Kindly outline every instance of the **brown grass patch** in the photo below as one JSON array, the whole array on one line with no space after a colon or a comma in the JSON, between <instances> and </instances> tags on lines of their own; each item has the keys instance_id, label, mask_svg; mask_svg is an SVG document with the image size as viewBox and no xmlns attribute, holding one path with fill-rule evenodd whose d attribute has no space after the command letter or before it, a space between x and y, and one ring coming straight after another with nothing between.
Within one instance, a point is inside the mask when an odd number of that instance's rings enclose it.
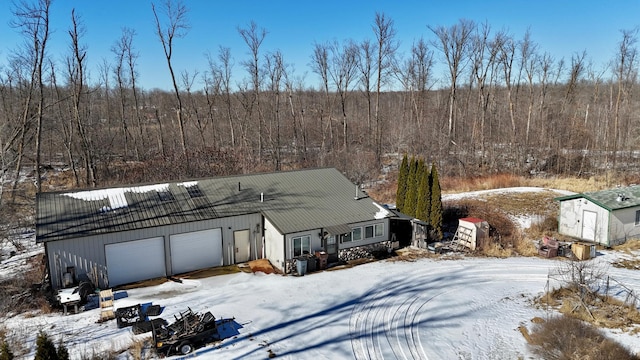
<instances>
[{"instance_id":1,"label":"brown grass patch","mask_svg":"<svg viewBox=\"0 0 640 360\"><path fill-rule=\"evenodd\" d=\"M210 277L214 276L230 274L237 273L243 271L236 265L230 265L226 266L217 267L202 269L190 272L185 274L182 274L178 277L188 279L198 279Z\"/></svg>"},{"instance_id":2,"label":"brown grass patch","mask_svg":"<svg viewBox=\"0 0 640 360\"><path fill-rule=\"evenodd\" d=\"M0 313L7 314L30 313L36 316L36 313L50 313L52 309L46 293L42 288L45 270L44 254L39 254L28 259L25 270L17 275L0 282Z\"/></svg>"},{"instance_id":3,"label":"brown grass patch","mask_svg":"<svg viewBox=\"0 0 640 360\"><path fill-rule=\"evenodd\" d=\"M446 192L452 191L457 192L463 192L492 189L508 187L527 186L522 184L527 180L523 177L510 174L496 174L487 176L460 178L462 177L444 177L440 179L441 188Z\"/></svg>"},{"instance_id":4,"label":"brown grass patch","mask_svg":"<svg viewBox=\"0 0 640 360\"><path fill-rule=\"evenodd\" d=\"M549 190L543 190L535 192L512 192L488 194L482 195L477 198L487 202L495 204L505 213L513 216L522 215L545 215L558 210L558 206L553 199L557 197L559 193Z\"/></svg>"},{"instance_id":5,"label":"brown grass patch","mask_svg":"<svg viewBox=\"0 0 640 360\"><path fill-rule=\"evenodd\" d=\"M622 251L627 253L631 253L635 251L640 251L640 239L629 239L624 243L620 245L614 246L613 249L617 251Z\"/></svg>"},{"instance_id":6,"label":"brown grass patch","mask_svg":"<svg viewBox=\"0 0 640 360\"><path fill-rule=\"evenodd\" d=\"M154 286L162 284L168 281L171 281L167 278L154 278L156 279L151 279L123 285L118 286L114 289L121 290L125 290L139 288Z\"/></svg>"},{"instance_id":7,"label":"brown grass patch","mask_svg":"<svg viewBox=\"0 0 640 360\"><path fill-rule=\"evenodd\" d=\"M565 178L550 177L546 178L536 178L513 175L514 174L496 174L483 176L462 178L458 177L440 177L441 186L444 192L463 192L511 187L535 187L566 190L576 192L581 192L596 191L606 189L612 186L620 184L619 179L611 174L606 174L602 176L586 178L569 177Z\"/></svg>"},{"instance_id":8,"label":"brown grass patch","mask_svg":"<svg viewBox=\"0 0 640 360\"><path fill-rule=\"evenodd\" d=\"M640 313L636 307L632 304L626 304L618 299L600 294L593 294L585 299L581 300L577 290L573 289L568 289L563 287L546 293L536 300L538 304L554 308L564 315L602 327L617 329L630 329L640 324Z\"/></svg>"},{"instance_id":9,"label":"brown grass patch","mask_svg":"<svg viewBox=\"0 0 640 360\"><path fill-rule=\"evenodd\" d=\"M640 270L640 259L622 259L611 263L613 266L619 268L623 268L635 270Z\"/></svg>"},{"instance_id":10,"label":"brown grass patch","mask_svg":"<svg viewBox=\"0 0 640 360\"><path fill-rule=\"evenodd\" d=\"M626 348L605 336L601 331L589 324L566 316L558 316L538 324L534 324L528 338L529 343L533 353L545 359L564 359L568 360L589 359L618 359L622 360L639 358Z\"/></svg>"},{"instance_id":11,"label":"brown grass patch","mask_svg":"<svg viewBox=\"0 0 640 360\"><path fill-rule=\"evenodd\" d=\"M266 274L271 274L276 272L276 270L271 264L268 259L257 259L259 260L254 260L249 262L248 264L251 271L255 273L256 272L262 272Z\"/></svg>"}]
</instances>

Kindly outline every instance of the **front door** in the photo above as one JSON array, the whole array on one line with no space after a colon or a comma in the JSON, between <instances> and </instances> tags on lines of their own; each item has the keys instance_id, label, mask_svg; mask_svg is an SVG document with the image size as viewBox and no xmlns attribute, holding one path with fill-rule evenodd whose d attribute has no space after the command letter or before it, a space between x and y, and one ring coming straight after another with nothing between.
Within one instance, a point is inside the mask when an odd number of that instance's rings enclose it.
<instances>
[{"instance_id":1,"label":"front door","mask_svg":"<svg viewBox=\"0 0 640 360\"><path fill-rule=\"evenodd\" d=\"M336 236L332 235L328 235L324 237L323 242L323 247L328 256L328 262L330 263L339 261L338 260L338 245L336 240Z\"/></svg>"},{"instance_id":2,"label":"front door","mask_svg":"<svg viewBox=\"0 0 640 360\"><path fill-rule=\"evenodd\" d=\"M586 240L595 241L596 230L597 218L597 213L592 211L583 210L582 234L582 238Z\"/></svg>"},{"instance_id":3,"label":"front door","mask_svg":"<svg viewBox=\"0 0 640 360\"><path fill-rule=\"evenodd\" d=\"M234 236L235 258L235 263L242 263L246 262L250 260L250 230L241 230L239 231L234 231Z\"/></svg>"}]
</instances>

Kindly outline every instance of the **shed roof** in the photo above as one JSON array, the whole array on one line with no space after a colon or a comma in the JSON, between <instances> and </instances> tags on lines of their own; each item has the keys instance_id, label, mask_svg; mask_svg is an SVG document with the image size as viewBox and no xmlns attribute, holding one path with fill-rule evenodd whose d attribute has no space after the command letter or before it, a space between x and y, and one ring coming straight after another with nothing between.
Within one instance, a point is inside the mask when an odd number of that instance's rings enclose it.
<instances>
[{"instance_id":1,"label":"shed roof","mask_svg":"<svg viewBox=\"0 0 640 360\"><path fill-rule=\"evenodd\" d=\"M570 195L556 198L557 201L562 201L580 198L584 198L610 211L619 210L621 209L640 206L640 185L633 185L626 187L621 187L593 192L588 192Z\"/></svg>"},{"instance_id":2,"label":"shed roof","mask_svg":"<svg viewBox=\"0 0 640 360\"><path fill-rule=\"evenodd\" d=\"M485 221L485 220L475 217L467 217L463 218L460 218L459 221L462 221L477 224L477 223L481 223Z\"/></svg>"},{"instance_id":3,"label":"shed roof","mask_svg":"<svg viewBox=\"0 0 640 360\"><path fill-rule=\"evenodd\" d=\"M255 213L261 213L267 218L284 234L324 227L332 227L392 216L392 214L370 198L334 168L324 168L281 172L219 177L183 182L175 182L114 188L96 189L61 192L44 192L37 195L36 240L41 242L196 221Z\"/></svg>"}]
</instances>

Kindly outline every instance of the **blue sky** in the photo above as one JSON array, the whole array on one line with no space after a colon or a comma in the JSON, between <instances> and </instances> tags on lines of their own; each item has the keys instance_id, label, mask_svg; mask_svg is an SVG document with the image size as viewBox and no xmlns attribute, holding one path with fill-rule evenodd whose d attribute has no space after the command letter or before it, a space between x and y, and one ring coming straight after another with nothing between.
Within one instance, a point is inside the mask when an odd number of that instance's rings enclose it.
<instances>
[{"instance_id":1,"label":"blue sky","mask_svg":"<svg viewBox=\"0 0 640 360\"><path fill-rule=\"evenodd\" d=\"M450 26L464 18L480 23L487 22L495 30L506 29L517 39L521 39L528 28L541 51L550 53L555 59L566 58L568 62L573 54L585 51L595 67L602 67L613 58L623 29L630 30L640 25L640 0L603 1L599 0L567 1L559 0L508 1L504 0L408 1L350 0L298 1L255 1L241 0L227 1L185 0L185 4L189 9L188 18L191 28L185 37L175 40L174 68L179 73L186 71L203 73L207 68L206 52L216 56L220 46L229 47L234 59L237 79L244 76L239 63L248 57L248 49L238 33L238 27L246 28L252 20L268 32L260 49L262 54L278 50L282 52L285 62L293 65L296 76L304 78L307 85L317 86L317 79L308 66L314 43L333 41L375 39L372 28L376 12L384 13L394 21L401 52L407 53L412 42L422 37L428 40L434 38L428 26ZM133 0L54 0L51 12L51 28L53 32L50 45L50 55L60 62L67 53L71 9L75 8L85 24L86 33L82 41L86 44L91 80L95 82L99 76L97 67L104 59L113 63L114 56L110 49L120 36L122 27L134 28L137 34L133 42L139 53L138 66L142 86L146 89L157 88L170 89L171 83L162 48L155 34L151 1ZM4 64L13 50L23 41L17 31L9 26L12 15L11 0L0 0L0 64Z\"/></svg>"}]
</instances>

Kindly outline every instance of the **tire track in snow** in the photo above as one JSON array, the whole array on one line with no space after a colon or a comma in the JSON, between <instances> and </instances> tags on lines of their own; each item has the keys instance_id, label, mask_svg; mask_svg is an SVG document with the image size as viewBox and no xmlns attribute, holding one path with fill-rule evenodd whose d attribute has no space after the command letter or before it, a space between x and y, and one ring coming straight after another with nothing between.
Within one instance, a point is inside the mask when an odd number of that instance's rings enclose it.
<instances>
[{"instance_id":1,"label":"tire track in snow","mask_svg":"<svg viewBox=\"0 0 640 360\"><path fill-rule=\"evenodd\" d=\"M356 304L352 309L349 322L350 332L353 353L355 360L400 359L429 359L422 345L419 330L422 310L430 302L441 295L456 291L457 285L452 288L427 297L420 295L409 297L401 297L392 293L390 288L383 288L371 295L374 299Z\"/></svg>"},{"instance_id":2,"label":"tire track in snow","mask_svg":"<svg viewBox=\"0 0 640 360\"><path fill-rule=\"evenodd\" d=\"M548 269L548 265L526 265L518 264L518 268L511 272L505 272L503 267L488 266L458 269L463 275L462 279L468 283L453 281L435 292L433 288L416 289L419 293L412 292L406 293L395 293L392 284L383 286L372 293L366 298L353 306L349 321L349 328L353 355L356 360L367 359L373 360L382 359L428 359L426 350L423 346L420 328L428 304L436 298L446 294L462 290L469 282L487 284L506 281L513 282L543 282L547 277L546 271L540 272L541 268ZM423 281L428 284L430 279L425 277ZM413 274L417 276L422 274Z\"/></svg>"}]
</instances>

